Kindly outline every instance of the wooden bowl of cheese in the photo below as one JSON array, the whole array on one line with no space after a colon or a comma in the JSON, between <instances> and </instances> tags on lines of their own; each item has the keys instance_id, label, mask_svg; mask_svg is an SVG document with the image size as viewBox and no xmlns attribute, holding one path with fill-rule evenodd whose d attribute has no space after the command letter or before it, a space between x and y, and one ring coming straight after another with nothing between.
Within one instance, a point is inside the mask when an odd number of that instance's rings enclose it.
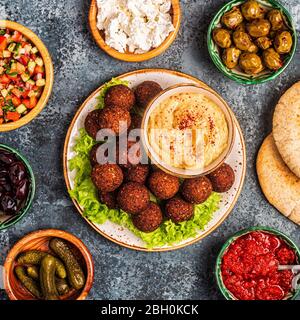
<instances>
[{"instance_id":1,"label":"wooden bowl of cheese","mask_svg":"<svg viewBox=\"0 0 300 320\"><path fill-rule=\"evenodd\" d=\"M134 50L127 45L118 51L115 46L109 45L106 40L105 30L100 30L98 20L99 7L101 4L101 0L91 0L91 4L89 14L89 23L91 31L95 40L99 47L109 55L119 60L130 62L139 62L149 60L153 58L158 56L168 49L175 39L178 33L180 27L181 17L181 12L179 0L171 0L171 7L168 13L171 17L173 26L172 30L158 46L153 46L148 50L144 50L137 48ZM110 42L114 42L116 40L112 38ZM149 37L146 38L145 41L149 41ZM121 23L125 24L124 19ZM131 40L129 35L127 39ZM114 7L114 9L114 14L116 11ZM124 32L123 34L123 41L124 39ZM166 0L167 4L168 0Z\"/></svg>"}]
</instances>

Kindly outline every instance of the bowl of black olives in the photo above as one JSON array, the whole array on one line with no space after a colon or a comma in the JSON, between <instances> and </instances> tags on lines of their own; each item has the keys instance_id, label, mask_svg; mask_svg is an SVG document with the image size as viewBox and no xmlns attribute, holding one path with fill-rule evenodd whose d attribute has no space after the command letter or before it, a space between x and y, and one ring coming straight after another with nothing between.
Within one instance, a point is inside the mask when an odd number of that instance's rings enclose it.
<instances>
[{"instance_id":1,"label":"bowl of black olives","mask_svg":"<svg viewBox=\"0 0 300 320\"><path fill-rule=\"evenodd\" d=\"M12 148L2 144L0 144L0 230L5 229L17 223L28 211L32 203L35 192L35 179L31 168L27 160L17 151Z\"/></svg>"},{"instance_id":2,"label":"bowl of black olives","mask_svg":"<svg viewBox=\"0 0 300 320\"><path fill-rule=\"evenodd\" d=\"M258 84L274 79L282 73L287 67L295 54L297 42L297 33L291 16L287 10L278 2L274 0L232 0L220 9L213 19L209 27L207 40L209 53L213 62L221 72L231 79L243 84Z\"/></svg>"}]
</instances>

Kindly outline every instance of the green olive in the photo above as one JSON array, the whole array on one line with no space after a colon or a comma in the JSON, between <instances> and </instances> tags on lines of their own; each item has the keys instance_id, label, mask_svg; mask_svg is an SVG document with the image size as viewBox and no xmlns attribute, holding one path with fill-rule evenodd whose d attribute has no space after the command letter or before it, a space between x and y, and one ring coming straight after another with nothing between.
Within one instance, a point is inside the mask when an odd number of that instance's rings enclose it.
<instances>
[{"instance_id":1,"label":"green olive","mask_svg":"<svg viewBox=\"0 0 300 320\"><path fill-rule=\"evenodd\" d=\"M231 36L229 31L225 29L221 28L218 28L213 31L213 38L215 42L218 46L222 48L226 48L230 47L232 42L231 40Z\"/></svg>"},{"instance_id":2,"label":"green olive","mask_svg":"<svg viewBox=\"0 0 300 320\"><path fill-rule=\"evenodd\" d=\"M258 46L256 44L252 43L250 47L248 48L247 52L252 53L257 53L259 50Z\"/></svg>"},{"instance_id":3,"label":"green olive","mask_svg":"<svg viewBox=\"0 0 300 320\"><path fill-rule=\"evenodd\" d=\"M271 69L272 70L277 70L282 67L283 64L280 56L273 48L269 48L263 52L263 60L267 68Z\"/></svg>"},{"instance_id":4,"label":"green olive","mask_svg":"<svg viewBox=\"0 0 300 320\"><path fill-rule=\"evenodd\" d=\"M240 67L245 73L254 75L259 73L264 69L261 58L256 54L254 53L244 53L240 56L239 63Z\"/></svg>"},{"instance_id":5,"label":"green olive","mask_svg":"<svg viewBox=\"0 0 300 320\"><path fill-rule=\"evenodd\" d=\"M238 31L247 32L246 27L247 26L243 23L242 23L236 27L235 31Z\"/></svg>"},{"instance_id":6,"label":"green olive","mask_svg":"<svg viewBox=\"0 0 300 320\"><path fill-rule=\"evenodd\" d=\"M257 1L251 0L249 0L242 5L241 8L242 13L246 20L251 21L251 20L260 19L264 18L265 11L260 5Z\"/></svg>"},{"instance_id":7,"label":"green olive","mask_svg":"<svg viewBox=\"0 0 300 320\"><path fill-rule=\"evenodd\" d=\"M247 25L247 29L250 35L251 36L255 38L266 36L270 33L270 30L271 26L269 21L265 19L257 19Z\"/></svg>"},{"instance_id":8,"label":"green olive","mask_svg":"<svg viewBox=\"0 0 300 320\"><path fill-rule=\"evenodd\" d=\"M282 29L284 25L284 21L281 13L280 10L274 9L268 13L268 18L271 24L272 30L276 30L275 31Z\"/></svg>"},{"instance_id":9,"label":"green olive","mask_svg":"<svg viewBox=\"0 0 300 320\"><path fill-rule=\"evenodd\" d=\"M266 37L261 37L256 39L256 43L259 48L265 50L271 47L272 45L272 40L265 36Z\"/></svg>"},{"instance_id":10,"label":"green olive","mask_svg":"<svg viewBox=\"0 0 300 320\"><path fill-rule=\"evenodd\" d=\"M231 48L227 48L223 51L222 58L223 61L226 66L230 69L231 69L235 68L238 64L239 59L241 52L239 49L232 47Z\"/></svg>"},{"instance_id":11,"label":"green olive","mask_svg":"<svg viewBox=\"0 0 300 320\"><path fill-rule=\"evenodd\" d=\"M280 54L286 54L290 52L293 44L293 41L291 33L287 31L283 31L276 36L274 44L275 50Z\"/></svg>"},{"instance_id":12,"label":"green olive","mask_svg":"<svg viewBox=\"0 0 300 320\"><path fill-rule=\"evenodd\" d=\"M238 7L234 7L234 8L227 12L222 16L221 22L229 29L235 30L234 29L243 22L243 17L241 12L239 8Z\"/></svg>"},{"instance_id":13,"label":"green olive","mask_svg":"<svg viewBox=\"0 0 300 320\"><path fill-rule=\"evenodd\" d=\"M252 41L250 37L246 32L240 31L235 31L233 34L233 39L235 46L239 49L243 51L248 51L248 50L251 46L252 45Z\"/></svg>"}]
</instances>

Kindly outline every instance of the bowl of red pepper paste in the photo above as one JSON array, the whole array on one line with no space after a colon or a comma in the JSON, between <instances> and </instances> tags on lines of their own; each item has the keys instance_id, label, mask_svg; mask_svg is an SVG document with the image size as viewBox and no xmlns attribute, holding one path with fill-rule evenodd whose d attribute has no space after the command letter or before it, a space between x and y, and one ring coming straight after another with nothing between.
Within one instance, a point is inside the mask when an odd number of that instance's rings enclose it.
<instances>
[{"instance_id":1,"label":"bowl of red pepper paste","mask_svg":"<svg viewBox=\"0 0 300 320\"><path fill-rule=\"evenodd\" d=\"M266 227L253 227L239 232L231 237L224 245L217 259L216 268L216 277L218 285L222 293L227 300L294 300L300 292L300 288L293 288L292 283L294 275L291 270L278 271L278 265L294 265L299 264L300 258L300 251L296 244L287 236L279 231Z\"/></svg>"}]
</instances>

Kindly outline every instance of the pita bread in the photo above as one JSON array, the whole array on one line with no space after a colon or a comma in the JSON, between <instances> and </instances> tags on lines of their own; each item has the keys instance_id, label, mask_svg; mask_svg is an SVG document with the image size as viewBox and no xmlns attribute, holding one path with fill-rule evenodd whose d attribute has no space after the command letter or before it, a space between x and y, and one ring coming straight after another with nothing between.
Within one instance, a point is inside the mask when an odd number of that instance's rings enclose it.
<instances>
[{"instance_id":1,"label":"pita bread","mask_svg":"<svg viewBox=\"0 0 300 320\"><path fill-rule=\"evenodd\" d=\"M294 85L282 96L277 105L275 111L273 119L273 134L276 145L284 161L293 172L300 178L300 81Z\"/></svg>"},{"instance_id":2,"label":"pita bread","mask_svg":"<svg viewBox=\"0 0 300 320\"><path fill-rule=\"evenodd\" d=\"M262 190L269 202L275 207L284 215L296 223L300 225L300 179L290 171L282 159L277 149L272 135L269 135L264 141L258 154L257 163L257 173Z\"/></svg>"}]
</instances>

